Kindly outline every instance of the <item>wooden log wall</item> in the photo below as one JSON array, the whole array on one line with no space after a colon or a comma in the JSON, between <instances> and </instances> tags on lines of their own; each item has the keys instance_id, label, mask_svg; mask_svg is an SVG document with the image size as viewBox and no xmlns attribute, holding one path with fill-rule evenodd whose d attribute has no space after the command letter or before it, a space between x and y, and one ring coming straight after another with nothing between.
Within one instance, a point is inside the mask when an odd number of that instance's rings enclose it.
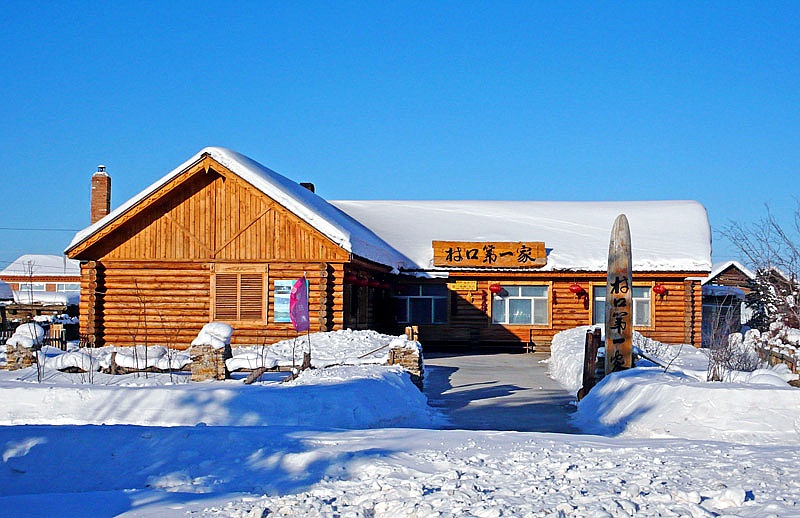
<instances>
[{"instance_id":1,"label":"wooden log wall","mask_svg":"<svg viewBox=\"0 0 800 518\"><path fill-rule=\"evenodd\" d=\"M445 325L419 325L421 340L467 342L500 342L515 341L523 343L533 341L546 348L558 332L580 326L592 325L592 285L605 285L604 274L585 275L580 277L570 274L551 273L536 277L519 275L512 276L484 278L462 276L448 279L451 283L457 280L473 280L477 282L477 289L451 291L449 323ZM664 284L668 291L662 296L650 291L652 311L650 328L634 328L645 336L667 343L688 343L700 347L702 308L699 281L688 281L689 290L684 289L684 276L667 277L655 274L648 275L634 274L634 285ZM551 312L548 325L538 326L525 326L492 324L490 315L492 299L488 286L494 282L509 285L531 283L551 284ZM569 291L569 286L575 282L586 289L586 295L579 296Z\"/></svg>"},{"instance_id":2,"label":"wooden log wall","mask_svg":"<svg viewBox=\"0 0 800 518\"><path fill-rule=\"evenodd\" d=\"M103 264L105 271L103 275L105 294L102 317L103 321L103 338L106 345L122 346L143 345L161 345L182 349L187 348L205 323L209 323L210 311L210 272L208 263L162 263L110 262Z\"/></svg>"},{"instance_id":3,"label":"wooden log wall","mask_svg":"<svg viewBox=\"0 0 800 518\"><path fill-rule=\"evenodd\" d=\"M104 304L98 307L96 294L92 304L87 296L86 312L82 314L82 323L90 334L102 334L103 344L116 346L149 345L163 345L186 350L203 325L211 321L211 263L195 263L109 262L90 270L101 271ZM228 322L234 329L232 345L246 345L269 344L281 340L298 336L290 323L274 323L274 280L295 280L305 274L309 282L309 307L313 332L341 329L343 320L342 276L344 267L340 264L312 263L268 263L266 276L268 312L266 321L242 321Z\"/></svg>"},{"instance_id":4,"label":"wooden log wall","mask_svg":"<svg viewBox=\"0 0 800 518\"><path fill-rule=\"evenodd\" d=\"M81 264L81 295L79 307L79 325L80 333L89 337L91 345L99 347L103 345L103 310L105 294L105 288L103 280L104 267L95 261L89 261Z\"/></svg>"}]
</instances>

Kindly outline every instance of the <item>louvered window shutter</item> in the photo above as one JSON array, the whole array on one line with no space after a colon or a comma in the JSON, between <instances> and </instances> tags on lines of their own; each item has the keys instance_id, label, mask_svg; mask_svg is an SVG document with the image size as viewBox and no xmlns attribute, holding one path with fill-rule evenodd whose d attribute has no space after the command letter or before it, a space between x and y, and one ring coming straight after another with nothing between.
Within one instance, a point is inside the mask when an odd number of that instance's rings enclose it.
<instances>
[{"instance_id":1,"label":"louvered window shutter","mask_svg":"<svg viewBox=\"0 0 800 518\"><path fill-rule=\"evenodd\" d=\"M265 311L264 294L264 276L260 273L217 273L215 279L215 304L214 319L224 321L249 320L263 320Z\"/></svg>"},{"instance_id":2,"label":"louvered window shutter","mask_svg":"<svg viewBox=\"0 0 800 518\"><path fill-rule=\"evenodd\" d=\"M215 320L232 321L238 319L238 274L216 274L216 281L215 310Z\"/></svg>"},{"instance_id":3,"label":"louvered window shutter","mask_svg":"<svg viewBox=\"0 0 800 518\"><path fill-rule=\"evenodd\" d=\"M264 307L263 300L263 276L260 274L241 274L240 283L240 320L259 320L263 319L263 311Z\"/></svg>"}]
</instances>

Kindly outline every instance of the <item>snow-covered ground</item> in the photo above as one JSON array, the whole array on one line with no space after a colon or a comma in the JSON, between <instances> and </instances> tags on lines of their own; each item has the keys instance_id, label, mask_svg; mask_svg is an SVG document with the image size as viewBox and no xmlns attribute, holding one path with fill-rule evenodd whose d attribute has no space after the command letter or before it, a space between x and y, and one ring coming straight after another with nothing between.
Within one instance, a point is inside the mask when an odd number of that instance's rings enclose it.
<instances>
[{"instance_id":1,"label":"snow-covered ground","mask_svg":"<svg viewBox=\"0 0 800 518\"><path fill-rule=\"evenodd\" d=\"M12 516L548 516L800 516L800 456L793 414L800 405L795 389L753 383L757 375L733 384L698 382L696 372L705 372L699 356L682 353L669 368L645 367L605 378L579 406L579 423L607 436L444 430L435 429L441 422L406 374L396 368L374 365L341 365L306 372L292 383L280 384L277 372L249 387L238 381L186 383L184 374L158 374L117 376L69 374L47 371L42 384L36 381L36 369L0 373L0 453L0 514ZM559 379L575 378L566 351L583 343L584 328L559 338L563 346L554 348L550 371ZM373 347L366 336L360 351ZM349 351L340 357L361 356Z\"/></svg>"}]
</instances>

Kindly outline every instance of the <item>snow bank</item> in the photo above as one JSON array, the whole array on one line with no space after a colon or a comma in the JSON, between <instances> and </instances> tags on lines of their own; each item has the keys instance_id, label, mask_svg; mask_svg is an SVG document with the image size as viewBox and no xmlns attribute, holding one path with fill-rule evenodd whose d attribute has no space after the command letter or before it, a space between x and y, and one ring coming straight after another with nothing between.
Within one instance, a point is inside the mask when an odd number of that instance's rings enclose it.
<instances>
[{"instance_id":1,"label":"snow bank","mask_svg":"<svg viewBox=\"0 0 800 518\"><path fill-rule=\"evenodd\" d=\"M589 433L635 437L672 437L734 441L753 444L786 442L800 445L800 390L790 387L786 382L798 378L784 365L759 369L753 372L732 372L726 374L727 383L705 381L709 359L705 352L690 345L669 345L648 339L635 332L633 337L637 348L668 368L663 368L641 358L636 368L607 376L579 403L575 419L576 426ZM584 326L559 333L554 337L549 361L550 375L573 394L581 387L585 333L592 327Z\"/></svg>"},{"instance_id":2,"label":"snow bank","mask_svg":"<svg viewBox=\"0 0 800 518\"><path fill-rule=\"evenodd\" d=\"M69 375L46 369L46 382L36 383L35 368L0 373L0 391L4 401L13 403L0 406L0 425L42 424L59 425L79 425L122 424L146 426L193 426L201 423L212 426L297 426L324 429L338 428L361 429L388 426L413 427L431 427L436 425L438 417L427 405L427 400L401 368L381 366L353 366L304 371L296 381L279 384L276 373L270 381L247 386L235 380L209 383L173 383L187 376L160 374L113 376L94 373L95 383L85 383L86 375ZM21 378L30 382L20 384Z\"/></svg>"},{"instance_id":3,"label":"snow bank","mask_svg":"<svg viewBox=\"0 0 800 518\"><path fill-rule=\"evenodd\" d=\"M628 371L615 373L605 378L580 402L574 423L587 433L643 438L672 437L690 439L728 441L749 444L787 444L800 445L800 391L780 380L780 373L770 375L764 371L749 375L742 380L750 383L701 382L681 372L664 370L658 367L637 368Z\"/></svg>"},{"instance_id":4,"label":"snow bank","mask_svg":"<svg viewBox=\"0 0 800 518\"><path fill-rule=\"evenodd\" d=\"M101 358L101 363L104 368L109 368L111 364L111 352L115 351L114 361L119 367L142 370L149 368L154 368L162 370L178 370L191 363L191 359L188 353L169 349L163 346L138 346L134 347L119 347L107 351Z\"/></svg>"},{"instance_id":5,"label":"snow bank","mask_svg":"<svg viewBox=\"0 0 800 518\"><path fill-rule=\"evenodd\" d=\"M387 364L389 352L391 348L413 348L421 350L421 345L415 341L408 341L405 335L395 336L382 334L371 330L357 331L349 330L315 333L310 335L312 366L320 368L333 365ZM304 335L294 339L284 340L268 346L255 346L233 349L233 358L227 360L226 364L231 371L243 368L251 369L263 366L269 368L276 366L286 367L301 364L304 353L308 351L308 337Z\"/></svg>"},{"instance_id":6,"label":"snow bank","mask_svg":"<svg viewBox=\"0 0 800 518\"><path fill-rule=\"evenodd\" d=\"M77 368L87 372L111 368L112 355L115 351L114 362L117 366L130 369L144 370L148 368L154 368L165 371L172 370L176 372L192 362L187 352L174 350L161 346L115 347L111 346L100 348L79 348L68 344L67 352L55 347L45 346L39 351L38 358L46 370L60 370L68 368Z\"/></svg>"},{"instance_id":7,"label":"snow bank","mask_svg":"<svg viewBox=\"0 0 800 518\"><path fill-rule=\"evenodd\" d=\"M232 337L233 329L230 325L222 322L212 322L203 326L197 337L191 343L192 346L208 345L216 349L221 349L229 345Z\"/></svg>"},{"instance_id":8,"label":"snow bank","mask_svg":"<svg viewBox=\"0 0 800 518\"><path fill-rule=\"evenodd\" d=\"M596 326L582 326L557 333L553 338L551 346L551 355L548 363L550 376L557 381L567 390L574 394L581 388L582 384L584 350L586 333Z\"/></svg>"},{"instance_id":9,"label":"snow bank","mask_svg":"<svg viewBox=\"0 0 800 518\"><path fill-rule=\"evenodd\" d=\"M29 348L42 344L45 333L43 328L35 322L30 322L19 325L14 332L14 333L6 342L7 345Z\"/></svg>"},{"instance_id":10,"label":"snow bank","mask_svg":"<svg viewBox=\"0 0 800 518\"><path fill-rule=\"evenodd\" d=\"M70 368L74 368L82 370L86 372L92 372L100 370L101 366L99 361L95 358L86 350L72 351L66 352L56 348L46 347L38 352L37 360L45 369L62 370Z\"/></svg>"}]
</instances>

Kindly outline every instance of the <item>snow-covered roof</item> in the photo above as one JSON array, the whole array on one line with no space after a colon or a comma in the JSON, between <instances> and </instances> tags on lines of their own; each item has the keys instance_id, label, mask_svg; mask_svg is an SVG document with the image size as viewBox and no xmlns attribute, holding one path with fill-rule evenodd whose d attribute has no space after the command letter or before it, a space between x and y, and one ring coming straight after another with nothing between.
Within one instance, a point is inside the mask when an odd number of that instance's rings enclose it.
<instances>
[{"instance_id":1,"label":"snow-covered roof","mask_svg":"<svg viewBox=\"0 0 800 518\"><path fill-rule=\"evenodd\" d=\"M633 244L634 269L641 271L709 271L711 266L711 236L706 211L702 205L693 201L603 202L402 201L327 201L295 182L234 151L217 147L207 147L91 226L77 233L68 247L70 251L207 155L260 190L347 251L359 257L402 270L436 271L432 264L432 241L544 241L548 251L547 265L540 270L569 270L604 271L607 266L608 243L614 219L624 212L630 222Z\"/></svg>"},{"instance_id":2,"label":"snow-covered roof","mask_svg":"<svg viewBox=\"0 0 800 518\"><path fill-rule=\"evenodd\" d=\"M732 266L743 272L749 279L754 280L756 275L752 271L745 267L740 262L733 260L724 262L714 263L709 274L702 282L703 286L708 283L726 270Z\"/></svg>"},{"instance_id":3,"label":"snow-covered roof","mask_svg":"<svg viewBox=\"0 0 800 518\"><path fill-rule=\"evenodd\" d=\"M60 255L27 254L21 256L0 272L0 276L20 276L24 277L35 276L70 277L80 276L80 262Z\"/></svg>"},{"instance_id":4,"label":"snow-covered roof","mask_svg":"<svg viewBox=\"0 0 800 518\"><path fill-rule=\"evenodd\" d=\"M562 270L603 271L607 268L609 239L614 220L620 214L626 214L631 229L634 269L640 271L708 271L711 267L711 233L705 207L694 201L569 202L494 201L331 201L334 205L354 217L412 261L407 267L434 271L432 241L505 241L510 242L543 241L548 252L547 265L540 269L545 271Z\"/></svg>"},{"instance_id":5,"label":"snow-covered roof","mask_svg":"<svg viewBox=\"0 0 800 518\"><path fill-rule=\"evenodd\" d=\"M744 300L745 294L743 290L739 288L731 286L708 285L702 285L702 293L704 297L730 297Z\"/></svg>"},{"instance_id":6,"label":"snow-covered roof","mask_svg":"<svg viewBox=\"0 0 800 518\"><path fill-rule=\"evenodd\" d=\"M170 172L97 222L76 234L67 249L69 251L124 214L138 203L180 174L206 154L277 202L347 251L365 259L392 266L409 261L364 226L317 195L299 184L269 169L248 157L234 151L219 147L207 147Z\"/></svg>"}]
</instances>

